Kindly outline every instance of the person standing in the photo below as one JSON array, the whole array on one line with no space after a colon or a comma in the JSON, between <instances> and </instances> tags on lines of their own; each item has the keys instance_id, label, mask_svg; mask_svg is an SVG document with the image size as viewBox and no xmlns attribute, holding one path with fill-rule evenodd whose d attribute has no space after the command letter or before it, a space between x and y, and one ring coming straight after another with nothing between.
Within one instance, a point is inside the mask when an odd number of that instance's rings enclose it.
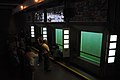
<instances>
[{"instance_id":1,"label":"person standing","mask_svg":"<svg viewBox=\"0 0 120 80\"><path fill-rule=\"evenodd\" d=\"M50 67L50 63L49 59L50 51L49 47L47 43L47 40L43 40L42 48L43 50L44 63L44 70L48 72L48 71L52 71L48 68Z\"/></svg>"},{"instance_id":2,"label":"person standing","mask_svg":"<svg viewBox=\"0 0 120 80\"><path fill-rule=\"evenodd\" d=\"M38 37L37 41L38 45L39 52L38 57L38 66L42 61L42 44L43 42L42 37Z\"/></svg>"},{"instance_id":3,"label":"person standing","mask_svg":"<svg viewBox=\"0 0 120 80\"><path fill-rule=\"evenodd\" d=\"M28 46L26 48L24 59L24 80L33 80L33 74L35 70L35 57L37 57L39 55L37 54L32 51L31 52L31 48L32 47Z\"/></svg>"}]
</instances>

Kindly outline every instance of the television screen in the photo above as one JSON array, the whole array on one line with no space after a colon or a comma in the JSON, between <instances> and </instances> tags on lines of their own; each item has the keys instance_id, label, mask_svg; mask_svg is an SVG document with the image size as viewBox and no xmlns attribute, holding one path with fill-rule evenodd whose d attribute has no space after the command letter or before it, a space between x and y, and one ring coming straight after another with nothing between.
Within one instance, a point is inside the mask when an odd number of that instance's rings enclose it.
<instances>
[{"instance_id":1,"label":"television screen","mask_svg":"<svg viewBox=\"0 0 120 80\"><path fill-rule=\"evenodd\" d=\"M56 43L62 51L63 48L63 32L62 31L64 30L60 29L55 29L55 39Z\"/></svg>"},{"instance_id":2,"label":"television screen","mask_svg":"<svg viewBox=\"0 0 120 80\"><path fill-rule=\"evenodd\" d=\"M54 8L49 8L47 11L47 22L64 22L63 8L64 7L56 7Z\"/></svg>"},{"instance_id":3,"label":"television screen","mask_svg":"<svg viewBox=\"0 0 120 80\"><path fill-rule=\"evenodd\" d=\"M100 60L101 54L102 43L103 33L91 32L81 31L81 35L79 36L81 36L80 49L80 57L81 57L89 61L91 61L95 63L100 64Z\"/></svg>"}]
</instances>

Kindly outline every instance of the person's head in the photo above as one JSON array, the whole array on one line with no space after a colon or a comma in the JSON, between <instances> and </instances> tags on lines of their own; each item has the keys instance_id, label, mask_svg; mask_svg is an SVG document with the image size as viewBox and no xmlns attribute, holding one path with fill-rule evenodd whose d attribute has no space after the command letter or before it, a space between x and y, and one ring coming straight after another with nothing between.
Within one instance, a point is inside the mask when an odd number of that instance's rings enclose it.
<instances>
[{"instance_id":1,"label":"person's head","mask_svg":"<svg viewBox=\"0 0 120 80\"><path fill-rule=\"evenodd\" d=\"M38 40L41 44L43 41L42 37L38 37L37 41Z\"/></svg>"},{"instance_id":2,"label":"person's head","mask_svg":"<svg viewBox=\"0 0 120 80\"><path fill-rule=\"evenodd\" d=\"M48 44L47 40L43 40L43 43Z\"/></svg>"}]
</instances>

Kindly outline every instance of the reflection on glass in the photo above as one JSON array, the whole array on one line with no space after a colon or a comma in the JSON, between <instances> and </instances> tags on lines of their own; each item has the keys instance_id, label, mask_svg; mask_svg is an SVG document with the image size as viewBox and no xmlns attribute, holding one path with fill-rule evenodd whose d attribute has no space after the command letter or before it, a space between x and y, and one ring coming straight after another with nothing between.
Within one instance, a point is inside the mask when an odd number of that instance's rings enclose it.
<instances>
[{"instance_id":1,"label":"reflection on glass","mask_svg":"<svg viewBox=\"0 0 120 80\"><path fill-rule=\"evenodd\" d=\"M63 29L55 29L55 43L58 44L59 47L62 51L63 49L63 45L62 47L63 43Z\"/></svg>"},{"instance_id":2,"label":"reflection on glass","mask_svg":"<svg viewBox=\"0 0 120 80\"><path fill-rule=\"evenodd\" d=\"M100 61L101 53L102 45L103 37L103 33L93 32L85 31L81 31L80 36L80 42L79 40L80 44L80 48L79 46L80 50L80 57L81 57L87 60L96 64L100 65ZM87 53L89 54L84 54ZM93 57L96 56L98 57Z\"/></svg>"}]
</instances>

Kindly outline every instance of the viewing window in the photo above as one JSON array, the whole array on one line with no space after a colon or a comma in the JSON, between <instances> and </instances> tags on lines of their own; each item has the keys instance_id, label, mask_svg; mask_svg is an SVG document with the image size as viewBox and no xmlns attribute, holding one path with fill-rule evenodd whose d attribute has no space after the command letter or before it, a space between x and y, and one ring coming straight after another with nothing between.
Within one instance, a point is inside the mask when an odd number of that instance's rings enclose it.
<instances>
[{"instance_id":1,"label":"viewing window","mask_svg":"<svg viewBox=\"0 0 120 80\"><path fill-rule=\"evenodd\" d=\"M100 65L100 61L101 53L102 45L103 33L93 32L81 31L80 38L80 57L92 63L94 63L98 65Z\"/></svg>"}]
</instances>

